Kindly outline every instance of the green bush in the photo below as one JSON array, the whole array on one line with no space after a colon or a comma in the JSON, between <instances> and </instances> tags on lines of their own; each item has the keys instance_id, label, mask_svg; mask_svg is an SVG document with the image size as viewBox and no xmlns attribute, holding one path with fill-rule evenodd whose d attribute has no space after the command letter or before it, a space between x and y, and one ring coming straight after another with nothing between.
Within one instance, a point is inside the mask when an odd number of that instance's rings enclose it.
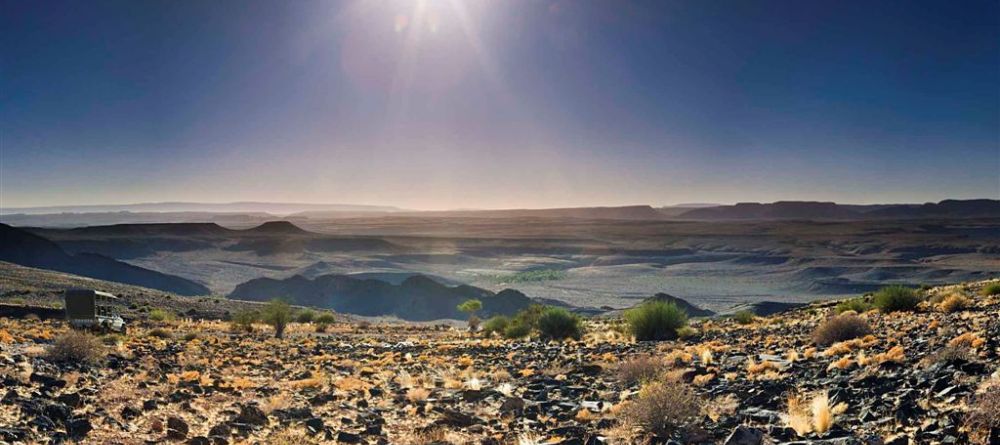
<instances>
[{"instance_id":1,"label":"green bush","mask_svg":"<svg viewBox=\"0 0 1000 445\"><path fill-rule=\"evenodd\" d=\"M860 314L868 311L872 309L872 305L863 298L853 298L844 300L838 303L835 308L835 312L838 314L849 311L853 311Z\"/></svg>"},{"instance_id":2,"label":"green bush","mask_svg":"<svg viewBox=\"0 0 1000 445\"><path fill-rule=\"evenodd\" d=\"M514 319L507 325L503 331L503 336L508 339L518 339L526 337L530 335L533 328L524 321L519 319Z\"/></svg>"},{"instance_id":3,"label":"green bush","mask_svg":"<svg viewBox=\"0 0 1000 445\"><path fill-rule=\"evenodd\" d=\"M981 294L987 296L1000 295L1000 283L992 283L987 285L982 289Z\"/></svg>"},{"instance_id":4,"label":"green bush","mask_svg":"<svg viewBox=\"0 0 1000 445\"><path fill-rule=\"evenodd\" d=\"M893 285L884 287L874 294L873 305L884 313L900 311L911 311L915 309L920 300L920 298L914 290L900 285Z\"/></svg>"},{"instance_id":5,"label":"green bush","mask_svg":"<svg viewBox=\"0 0 1000 445\"><path fill-rule=\"evenodd\" d=\"M334 315L330 313L322 313L315 318L316 332L322 333L326 331L329 326L337 321Z\"/></svg>"},{"instance_id":6,"label":"green bush","mask_svg":"<svg viewBox=\"0 0 1000 445\"><path fill-rule=\"evenodd\" d=\"M538 329L543 339L563 340L568 338L577 339L581 339L583 332L582 319L577 315L570 312L565 309L556 307L551 307L544 310L538 320Z\"/></svg>"},{"instance_id":7,"label":"green bush","mask_svg":"<svg viewBox=\"0 0 1000 445\"><path fill-rule=\"evenodd\" d=\"M673 302L655 301L649 301L638 307L626 311L624 316L632 335L639 341L649 341L670 340L678 338L677 330L687 325L687 313Z\"/></svg>"},{"instance_id":8,"label":"green bush","mask_svg":"<svg viewBox=\"0 0 1000 445\"><path fill-rule=\"evenodd\" d=\"M484 322L482 331L484 335L489 336L494 333L503 334L505 330L511 322L510 317L499 315L490 318Z\"/></svg>"},{"instance_id":9,"label":"green bush","mask_svg":"<svg viewBox=\"0 0 1000 445\"><path fill-rule=\"evenodd\" d=\"M259 315L253 311L243 310L237 312L232 316L231 325L232 330L238 332L245 332L249 333L253 332L253 323L257 321Z\"/></svg>"},{"instance_id":10,"label":"green bush","mask_svg":"<svg viewBox=\"0 0 1000 445\"><path fill-rule=\"evenodd\" d=\"M287 325L291 320L292 316L291 307L286 301L279 299L272 299L264 309L262 313L261 320L270 325L274 328L276 338L283 338L284 331Z\"/></svg>"},{"instance_id":11,"label":"green bush","mask_svg":"<svg viewBox=\"0 0 1000 445\"><path fill-rule=\"evenodd\" d=\"M749 310L741 310L736 312L732 315L732 319L739 324L743 325L747 325L753 323L756 318L756 314Z\"/></svg>"},{"instance_id":12,"label":"green bush","mask_svg":"<svg viewBox=\"0 0 1000 445\"><path fill-rule=\"evenodd\" d=\"M170 321L175 319L175 315L169 312L162 309L154 309L150 311L148 316L151 321L163 322L164 321Z\"/></svg>"},{"instance_id":13,"label":"green bush","mask_svg":"<svg viewBox=\"0 0 1000 445\"><path fill-rule=\"evenodd\" d=\"M316 317L316 313L308 308L297 313L296 318L296 322L301 323L308 323L313 322Z\"/></svg>"},{"instance_id":14,"label":"green bush","mask_svg":"<svg viewBox=\"0 0 1000 445\"><path fill-rule=\"evenodd\" d=\"M532 304L518 312L515 316L515 320L533 329L538 326L538 321L546 308L545 306L538 304Z\"/></svg>"}]
</instances>

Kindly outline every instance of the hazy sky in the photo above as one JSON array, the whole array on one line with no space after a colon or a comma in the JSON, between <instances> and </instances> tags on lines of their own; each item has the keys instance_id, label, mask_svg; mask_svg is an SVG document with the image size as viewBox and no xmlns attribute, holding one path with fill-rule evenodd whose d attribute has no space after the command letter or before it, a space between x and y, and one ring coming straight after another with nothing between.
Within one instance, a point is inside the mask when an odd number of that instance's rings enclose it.
<instances>
[{"instance_id":1,"label":"hazy sky","mask_svg":"<svg viewBox=\"0 0 1000 445\"><path fill-rule=\"evenodd\" d=\"M4 207L161 201L272 201L386 204L412 208L492 208L810 199L846 202L923 202L945 198L1000 197L1000 2L744 1L376 1L58 1L0 0L0 204Z\"/></svg>"}]
</instances>

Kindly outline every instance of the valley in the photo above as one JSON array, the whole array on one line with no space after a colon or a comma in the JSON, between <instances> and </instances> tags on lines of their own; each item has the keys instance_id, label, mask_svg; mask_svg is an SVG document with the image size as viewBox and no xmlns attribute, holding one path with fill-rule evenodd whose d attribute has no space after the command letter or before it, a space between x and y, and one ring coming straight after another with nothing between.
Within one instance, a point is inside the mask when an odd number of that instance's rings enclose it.
<instances>
[{"instance_id":1,"label":"valley","mask_svg":"<svg viewBox=\"0 0 1000 445\"><path fill-rule=\"evenodd\" d=\"M621 309L662 291L723 314L735 305L763 301L796 302L867 292L889 283L913 285L949 283L990 278L1000 272L1000 218L891 220L768 220L734 221L631 220L564 217L479 217L383 215L359 218L290 218L294 221L272 221L249 227L226 227L213 223L129 224L72 228L25 228L33 234L50 240L70 254L97 254L202 285L216 295L230 295L239 285L261 278L283 281L298 276L311 280L326 276L343 275L397 285L416 274L450 286L464 284L494 293L510 288L531 298L583 308ZM286 295L292 290L271 285L274 295Z\"/></svg>"}]
</instances>

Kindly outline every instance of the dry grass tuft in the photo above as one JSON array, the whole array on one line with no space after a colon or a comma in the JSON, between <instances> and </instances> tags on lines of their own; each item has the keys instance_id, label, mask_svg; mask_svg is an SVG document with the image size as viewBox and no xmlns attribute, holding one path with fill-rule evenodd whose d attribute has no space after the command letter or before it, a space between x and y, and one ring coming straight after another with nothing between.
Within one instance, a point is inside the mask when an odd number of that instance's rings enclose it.
<instances>
[{"instance_id":1,"label":"dry grass tuft","mask_svg":"<svg viewBox=\"0 0 1000 445\"><path fill-rule=\"evenodd\" d=\"M694 392L684 384L668 384L660 382L652 382L643 386L639 393L637 398L627 403L621 410L620 420L624 423L630 423L646 432L664 436L668 436L679 432L683 433L695 426L702 411L702 402Z\"/></svg>"},{"instance_id":2,"label":"dry grass tuft","mask_svg":"<svg viewBox=\"0 0 1000 445\"><path fill-rule=\"evenodd\" d=\"M948 346L955 348L963 347L972 349L976 349L985 344L985 340L971 332L967 332L953 339L949 342Z\"/></svg>"},{"instance_id":3,"label":"dry grass tuft","mask_svg":"<svg viewBox=\"0 0 1000 445\"><path fill-rule=\"evenodd\" d=\"M787 412L784 417L786 425L791 428L800 436L814 432L822 434L830 430L834 424L837 416L846 412L848 407L846 403L841 403L834 406L830 405L829 397L826 392L820 392L813 397L811 401L807 401L804 397L795 395L789 397L788 401Z\"/></svg>"},{"instance_id":4,"label":"dry grass tuft","mask_svg":"<svg viewBox=\"0 0 1000 445\"><path fill-rule=\"evenodd\" d=\"M46 358L50 361L58 363L71 363L94 364L104 357L105 352L105 348L100 340L93 335L79 331L70 331L54 339L56 340L49 348L46 353Z\"/></svg>"},{"instance_id":5,"label":"dry grass tuft","mask_svg":"<svg viewBox=\"0 0 1000 445\"><path fill-rule=\"evenodd\" d=\"M412 403L417 404L424 404L429 398L431 392L427 389L418 387L409 389L406 394L406 399Z\"/></svg>"},{"instance_id":6,"label":"dry grass tuft","mask_svg":"<svg viewBox=\"0 0 1000 445\"><path fill-rule=\"evenodd\" d=\"M956 293L947 297L937 305L938 308L941 312L950 313L961 311L971 306L972 304L971 300L963 295Z\"/></svg>"},{"instance_id":7,"label":"dry grass tuft","mask_svg":"<svg viewBox=\"0 0 1000 445\"><path fill-rule=\"evenodd\" d=\"M659 358L648 355L639 355L620 363L617 367L617 373L620 380L626 384L632 384L651 380L659 376L665 371L666 367L665 363Z\"/></svg>"},{"instance_id":8,"label":"dry grass tuft","mask_svg":"<svg viewBox=\"0 0 1000 445\"><path fill-rule=\"evenodd\" d=\"M983 389L981 393L975 395L972 400L964 421L965 427L969 430L970 438L974 443L987 444L989 434L991 429L1000 428L1000 384L992 384Z\"/></svg>"},{"instance_id":9,"label":"dry grass tuft","mask_svg":"<svg viewBox=\"0 0 1000 445\"><path fill-rule=\"evenodd\" d=\"M820 346L827 346L832 344L866 336L872 333L872 329L866 321L857 315L849 313L845 313L829 319L816 328L813 334L813 342Z\"/></svg>"}]
</instances>

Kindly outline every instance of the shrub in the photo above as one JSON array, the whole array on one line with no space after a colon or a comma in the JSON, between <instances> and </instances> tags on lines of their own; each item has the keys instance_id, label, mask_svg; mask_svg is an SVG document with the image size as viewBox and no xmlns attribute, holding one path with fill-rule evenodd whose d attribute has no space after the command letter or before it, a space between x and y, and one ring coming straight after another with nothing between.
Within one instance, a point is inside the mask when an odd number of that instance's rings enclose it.
<instances>
[{"instance_id":1,"label":"shrub","mask_svg":"<svg viewBox=\"0 0 1000 445\"><path fill-rule=\"evenodd\" d=\"M171 339L173 336L171 332L163 328L154 328L147 333L148 336L163 339Z\"/></svg>"},{"instance_id":2,"label":"shrub","mask_svg":"<svg viewBox=\"0 0 1000 445\"><path fill-rule=\"evenodd\" d=\"M915 309L920 300L920 298L914 290L900 285L893 285L884 287L874 294L873 305L884 313L900 311L911 311Z\"/></svg>"},{"instance_id":3,"label":"shrub","mask_svg":"<svg viewBox=\"0 0 1000 445\"><path fill-rule=\"evenodd\" d=\"M677 330L687 325L687 314L673 302L655 301L649 301L636 308L630 309L624 315L632 335L639 341L648 341L669 340L678 338Z\"/></svg>"},{"instance_id":4,"label":"shrub","mask_svg":"<svg viewBox=\"0 0 1000 445\"><path fill-rule=\"evenodd\" d=\"M289 303L280 299L272 299L263 310L261 320L270 325L274 328L276 338L283 338L284 331L287 325L291 320L291 309Z\"/></svg>"},{"instance_id":5,"label":"shrub","mask_svg":"<svg viewBox=\"0 0 1000 445\"><path fill-rule=\"evenodd\" d=\"M538 328L542 338L546 339L563 340L569 338L576 339L580 339L583 333L582 320L579 316L570 312L565 309L556 307L551 307L544 310L538 320Z\"/></svg>"},{"instance_id":6,"label":"shrub","mask_svg":"<svg viewBox=\"0 0 1000 445\"><path fill-rule=\"evenodd\" d=\"M961 294L952 294L938 304L938 309L944 312L949 313L961 311L972 305L970 299Z\"/></svg>"},{"instance_id":7,"label":"shrub","mask_svg":"<svg viewBox=\"0 0 1000 445\"><path fill-rule=\"evenodd\" d=\"M199 338L199 334L195 332L188 332L182 337L185 342L189 342Z\"/></svg>"},{"instance_id":8,"label":"shrub","mask_svg":"<svg viewBox=\"0 0 1000 445\"><path fill-rule=\"evenodd\" d=\"M46 353L46 357L49 361L57 363L79 363L87 365L97 363L104 355L105 349L101 342L96 336L80 331L71 331L57 337L48 349Z\"/></svg>"},{"instance_id":9,"label":"shrub","mask_svg":"<svg viewBox=\"0 0 1000 445\"><path fill-rule=\"evenodd\" d=\"M692 326L685 326L678 329L677 332L678 338L683 340L694 339L700 335L700 331Z\"/></svg>"},{"instance_id":10,"label":"shrub","mask_svg":"<svg viewBox=\"0 0 1000 445\"><path fill-rule=\"evenodd\" d=\"M176 319L174 314L162 309L154 309L149 312L148 318L152 321L162 322L166 321L170 321Z\"/></svg>"},{"instance_id":11,"label":"shrub","mask_svg":"<svg viewBox=\"0 0 1000 445\"><path fill-rule=\"evenodd\" d=\"M503 332L503 337L510 339L518 339L523 338L531 334L532 327L524 321L519 319L515 319L506 326Z\"/></svg>"},{"instance_id":12,"label":"shrub","mask_svg":"<svg viewBox=\"0 0 1000 445\"><path fill-rule=\"evenodd\" d=\"M316 317L314 321L316 325L316 332L322 333L326 331L329 325L335 323L336 319L334 315L329 313L322 313Z\"/></svg>"},{"instance_id":13,"label":"shrub","mask_svg":"<svg viewBox=\"0 0 1000 445\"><path fill-rule=\"evenodd\" d=\"M987 296L1000 295L1000 283L990 283L983 288L981 292L982 295Z\"/></svg>"},{"instance_id":14,"label":"shrub","mask_svg":"<svg viewBox=\"0 0 1000 445\"><path fill-rule=\"evenodd\" d=\"M849 311L852 311L859 314L864 313L872 309L872 305L863 298L853 298L844 300L838 303L835 308L835 312L838 314Z\"/></svg>"},{"instance_id":15,"label":"shrub","mask_svg":"<svg viewBox=\"0 0 1000 445\"><path fill-rule=\"evenodd\" d=\"M510 318L502 315L498 315L490 318L484 322L482 331L484 335L489 336L494 333L503 334L505 330L511 322Z\"/></svg>"},{"instance_id":16,"label":"shrub","mask_svg":"<svg viewBox=\"0 0 1000 445\"><path fill-rule=\"evenodd\" d=\"M842 314L829 319L816 328L813 334L813 339L814 343L820 346L826 346L838 342L866 336L873 332L867 322L859 316L852 314Z\"/></svg>"},{"instance_id":17,"label":"shrub","mask_svg":"<svg viewBox=\"0 0 1000 445\"><path fill-rule=\"evenodd\" d=\"M650 355L642 354L622 362L618 364L617 369L619 380L626 384L650 381L662 374L666 367L664 361Z\"/></svg>"},{"instance_id":18,"label":"shrub","mask_svg":"<svg viewBox=\"0 0 1000 445\"><path fill-rule=\"evenodd\" d=\"M316 316L315 312L308 309L306 309L299 312L296 316L296 322L301 323L308 323L313 322Z\"/></svg>"},{"instance_id":19,"label":"shrub","mask_svg":"<svg viewBox=\"0 0 1000 445\"><path fill-rule=\"evenodd\" d=\"M974 396L968 412L965 418L965 425L970 432L970 436L974 443L978 443L987 444L992 430L1000 428L1000 386L994 384L987 387L980 393Z\"/></svg>"},{"instance_id":20,"label":"shrub","mask_svg":"<svg viewBox=\"0 0 1000 445\"><path fill-rule=\"evenodd\" d=\"M545 306L538 304L532 304L518 312L515 316L515 321L522 323L530 329L535 329L542 314L546 309Z\"/></svg>"},{"instance_id":21,"label":"shrub","mask_svg":"<svg viewBox=\"0 0 1000 445\"><path fill-rule=\"evenodd\" d=\"M257 313L253 311L242 310L237 312L232 316L231 323L231 330L238 332L245 332L249 333L253 332L253 323L257 321L258 317Z\"/></svg>"},{"instance_id":22,"label":"shrub","mask_svg":"<svg viewBox=\"0 0 1000 445\"><path fill-rule=\"evenodd\" d=\"M732 315L733 320L739 324L744 325L751 324L756 319L756 315L752 311L746 310L740 310Z\"/></svg>"},{"instance_id":23,"label":"shrub","mask_svg":"<svg viewBox=\"0 0 1000 445\"><path fill-rule=\"evenodd\" d=\"M673 436L679 433L683 435L697 425L701 415L701 401L693 391L685 385L681 384L658 382L652 382L643 386L634 400L626 404L622 409L622 418L649 433L664 437Z\"/></svg>"}]
</instances>

